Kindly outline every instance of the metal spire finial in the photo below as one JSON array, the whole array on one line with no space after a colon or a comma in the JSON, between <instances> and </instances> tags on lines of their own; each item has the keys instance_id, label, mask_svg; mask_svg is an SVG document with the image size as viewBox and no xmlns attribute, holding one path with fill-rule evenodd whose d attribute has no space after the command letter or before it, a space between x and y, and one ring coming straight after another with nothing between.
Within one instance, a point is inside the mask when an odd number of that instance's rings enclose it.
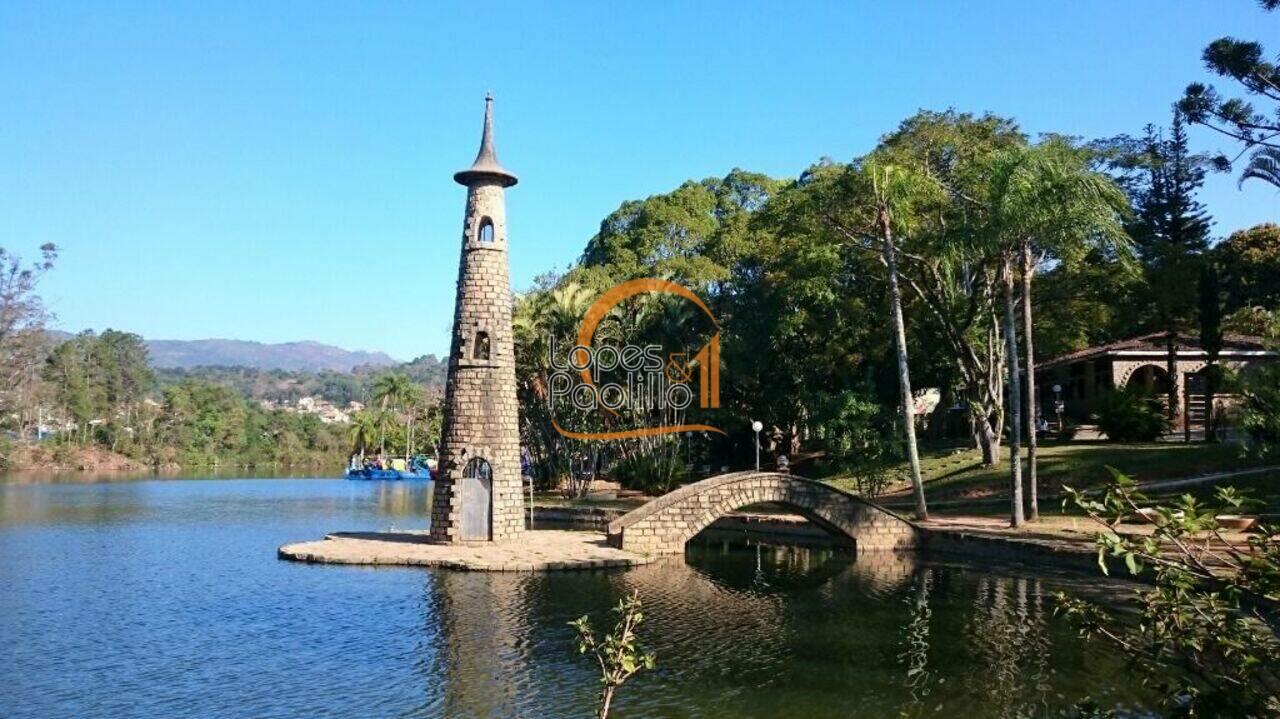
<instances>
[{"instance_id":1,"label":"metal spire finial","mask_svg":"<svg viewBox=\"0 0 1280 719\"><path fill-rule=\"evenodd\" d=\"M483 131L480 149L473 164L469 169L455 173L454 179L461 184L469 186L483 180L495 181L504 187L513 186L517 181L516 176L501 166L497 159L493 141L493 123L492 118L493 96L490 90L485 97L485 107Z\"/></svg>"}]
</instances>

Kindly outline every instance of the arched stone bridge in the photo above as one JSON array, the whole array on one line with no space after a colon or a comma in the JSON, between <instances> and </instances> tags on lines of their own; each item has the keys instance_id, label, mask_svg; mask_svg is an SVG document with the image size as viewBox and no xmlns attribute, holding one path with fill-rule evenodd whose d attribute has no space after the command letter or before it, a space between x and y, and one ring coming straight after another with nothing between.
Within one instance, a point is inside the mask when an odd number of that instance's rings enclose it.
<instances>
[{"instance_id":1,"label":"arched stone bridge","mask_svg":"<svg viewBox=\"0 0 1280 719\"><path fill-rule=\"evenodd\" d=\"M847 536L853 540L858 551L914 548L917 543L917 529L914 524L888 510L827 484L782 473L746 471L721 475L681 487L638 508L611 522L608 528L609 543L616 547L644 554L674 554L683 552L685 543L717 519L743 506L761 502L780 503L829 531Z\"/></svg>"}]
</instances>

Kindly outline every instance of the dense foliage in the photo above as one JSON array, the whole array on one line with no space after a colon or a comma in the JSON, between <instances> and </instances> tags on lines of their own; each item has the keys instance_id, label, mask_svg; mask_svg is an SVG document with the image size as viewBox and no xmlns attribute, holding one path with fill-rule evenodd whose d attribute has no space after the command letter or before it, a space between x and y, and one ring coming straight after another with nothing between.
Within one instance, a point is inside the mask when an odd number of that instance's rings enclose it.
<instances>
[{"instance_id":1,"label":"dense foliage","mask_svg":"<svg viewBox=\"0 0 1280 719\"><path fill-rule=\"evenodd\" d=\"M150 367L146 345L138 335L114 330L82 333L60 342L51 340L37 321L24 320L29 337L12 343L12 357L24 352L23 371L4 423L13 433L0 455L0 463L12 463L21 444L42 440L27 462L80 466L75 450L102 447L145 466L162 469L234 467L322 469L335 472L352 450L403 454L407 450L433 452L440 436L440 415L437 396L441 362L428 355L391 372L360 369L351 374L263 371L241 368L202 368L156 371ZM319 397L338 404L353 401L373 405L366 411L356 413L351 424L327 424L317 414L297 411L296 402L303 397ZM30 316L40 318L39 303L28 298Z\"/></svg>"},{"instance_id":2,"label":"dense foliage","mask_svg":"<svg viewBox=\"0 0 1280 719\"><path fill-rule=\"evenodd\" d=\"M1058 608L1077 623L1084 635L1104 638L1126 654L1144 681L1160 689L1168 715L1192 717L1272 717L1280 713L1280 644L1274 640L1279 625L1273 608L1280 597L1280 544L1272 527L1262 526L1243 539L1226 531L1220 517L1238 514L1251 503L1231 488L1220 488L1216 502L1206 505L1188 495L1169 505L1153 504L1128 477L1113 470L1114 481L1100 498L1068 490L1070 503L1103 527L1097 538L1099 567L1108 572L1108 558L1126 567L1130 575L1149 573L1155 586L1135 590L1141 619L1135 623L1094 604L1059 593ZM1116 526L1142 509L1150 513L1155 527L1150 535L1117 534ZM1112 717L1117 713L1094 711L1090 714Z\"/></svg>"},{"instance_id":3,"label":"dense foliage","mask_svg":"<svg viewBox=\"0 0 1280 719\"><path fill-rule=\"evenodd\" d=\"M357 367L351 372L323 371L315 372L274 369L270 370L242 367L201 366L189 368L159 368L155 370L159 386L163 387L190 379L200 380L229 387L250 399L278 403L295 403L303 397L320 397L339 406L345 406L351 402L368 404L376 379L387 372L387 368ZM442 394L445 380L446 363L433 355L426 355L394 368L394 371L404 374L432 395Z\"/></svg>"},{"instance_id":4,"label":"dense foliage","mask_svg":"<svg viewBox=\"0 0 1280 719\"><path fill-rule=\"evenodd\" d=\"M1129 387L1105 393L1100 399L1097 410L1097 421L1099 429L1108 439L1118 442L1152 442L1169 430L1169 423L1160 400L1137 387Z\"/></svg>"},{"instance_id":5,"label":"dense foliage","mask_svg":"<svg viewBox=\"0 0 1280 719\"><path fill-rule=\"evenodd\" d=\"M1247 445L1251 452L1265 456L1273 456L1280 452L1280 364L1272 363L1245 373L1239 380L1239 393L1242 399L1239 411L1239 425L1247 438Z\"/></svg>"},{"instance_id":6,"label":"dense foliage","mask_svg":"<svg viewBox=\"0 0 1280 719\"><path fill-rule=\"evenodd\" d=\"M1128 239L1119 221L1129 212L1126 197L1111 180L1094 170L1098 152L1055 136L1034 144L1007 118L948 112L922 112L906 120L868 154L844 164L824 159L791 181L735 170L724 177L685 183L670 193L627 202L605 219L577 264L563 275L545 277L516 304L517 356L524 438L544 477L572 477L578 464L593 472L618 462L627 479L674 462L637 463L637 455L678 455L690 467L751 464L753 453L752 419L764 423L764 465L780 456L865 478L868 491L884 484L884 469L908 455L913 441L902 441L915 400L899 394L902 387L937 387L939 409L921 425L926 437L968 436L982 449L985 463L997 464L1006 427L1006 339L1012 331L1001 318L1002 278L1038 273L1044 285L1071 298L1083 297L1082 282L1109 287L1120 303L1146 284L1129 266ZM722 342L721 409L713 413L690 410L687 417L589 414L550 402L547 384L549 346L571 347L584 314L598 295L618 282L657 275L694 290L715 316ZM632 300L612 312L600 329L614 341L696 347L696 337L709 329L688 317L689 304L656 297ZM580 430L669 424L704 420L727 433L584 444L557 431L556 424ZM1113 336L1109 327L1101 333L1078 332L1045 344L1054 351ZM903 361L898 357L895 322L903 322Z\"/></svg>"},{"instance_id":7,"label":"dense foliage","mask_svg":"<svg viewBox=\"0 0 1280 719\"><path fill-rule=\"evenodd\" d=\"M545 484L611 473L636 488L661 489L706 467L751 465L753 457L752 419L763 422L764 465L786 454L800 470L853 475L871 493L888 481L885 472L908 456L900 386L937 388L937 411L918 420L925 440L967 439L982 450L984 464L995 465L1013 428L1011 368L1033 375L1036 360L1154 330L1200 338L1206 347L1220 346L1222 335L1271 323L1279 298L1270 289L1276 238L1268 225L1242 231L1212 248L1208 213L1194 198L1212 162L1190 149L1181 113L1174 113L1171 127L1084 144L1052 134L1034 143L1008 118L947 112L921 112L905 120L867 154L845 163L825 159L792 179L777 179L737 169L722 177L685 182L669 193L625 202L605 219L576 264L562 274L544 276L516 301L517 363L524 440ZM585 412L551 400L547 385L549 347L572 347L586 309L607 289L629 279L657 276L693 289L711 309L722 340L721 410L680 415ZM596 335L603 340L696 347L698 333L708 330L669 297L635 298L612 311ZM1102 409L1104 433L1128 441L1159 436L1178 397L1159 404L1119 391ZM567 437L556 426L588 431L672 424L704 420L726 432L598 442ZM910 379L894 357L893 292L885 251L892 240ZM1032 394L1016 421L1023 434L1039 413ZM1034 460L1025 480L1034 517Z\"/></svg>"},{"instance_id":8,"label":"dense foliage","mask_svg":"<svg viewBox=\"0 0 1280 719\"><path fill-rule=\"evenodd\" d=\"M266 409L232 387L188 377L160 388L148 362L146 346L138 335L110 330L99 335L87 331L54 347L43 364L43 388L50 400L51 436L45 440L56 448L102 446L153 467L253 466L258 467L320 467L336 465L347 446L342 428L325 424L315 415Z\"/></svg>"}]
</instances>

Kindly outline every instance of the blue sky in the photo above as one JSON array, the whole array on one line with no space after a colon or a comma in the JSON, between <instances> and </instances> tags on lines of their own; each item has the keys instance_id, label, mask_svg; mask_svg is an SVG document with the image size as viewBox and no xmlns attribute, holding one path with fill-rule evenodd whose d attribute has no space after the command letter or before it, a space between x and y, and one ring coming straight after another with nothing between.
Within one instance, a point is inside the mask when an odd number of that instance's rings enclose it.
<instances>
[{"instance_id":1,"label":"blue sky","mask_svg":"<svg viewBox=\"0 0 1280 719\"><path fill-rule=\"evenodd\" d=\"M56 242L64 254L41 288L62 329L123 328L157 339L236 338L270 342L309 339L406 358L447 351L465 193L450 177L475 157L485 90L494 90L499 157L522 181L507 194L513 284L522 290L536 274L572 263L605 215L623 201L670 190L686 179L722 175L734 167L791 177L822 156L846 160L869 150L877 138L919 108L991 111L1017 118L1026 131L1108 136L1168 121L1170 104L1188 82L1205 77L1199 53L1222 34L1260 40L1280 51L1280 13L1266 15L1250 0L1083 0L1079 2L723 3L70 3L9 1L0 7L0 245L33 256L40 242ZM1263 184L1237 189L1234 177L1216 176L1202 193L1221 234L1276 217L1280 196ZM1196 150L1233 150L1233 145L1202 130L1192 133Z\"/></svg>"}]
</instances>

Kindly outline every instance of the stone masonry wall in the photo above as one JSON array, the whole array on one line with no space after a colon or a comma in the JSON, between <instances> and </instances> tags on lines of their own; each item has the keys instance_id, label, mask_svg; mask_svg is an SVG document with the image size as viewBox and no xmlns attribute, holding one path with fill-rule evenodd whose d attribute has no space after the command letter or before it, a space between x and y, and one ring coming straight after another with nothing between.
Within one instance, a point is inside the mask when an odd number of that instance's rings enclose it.
<instances>
[{"instance_id":1,"label":"stone masonry wall","mask_svg":"<svg viewBox=\"0 0 1280 719\"><path fill-rule=\"evenodd\" d=\"M492 540L514 539L525 531L524 508L520 477L518 415L511 318L512 304L508 267L504 191L498 182L480 181L469 187L467 199L444 412L444 433L440 458L440 470L435 484L431 522L432 538L441 541L460 541L462 473L470 460L480 457L492 467ZM488 359L476 356L477 333L486 333L489 345ZM487 217L493 223L493 242L480 241L481 220Z\"/></svg>"},{"instance_id":2,"label":"stone masonry wall","mask_svg":"<svg viewBox=\"0 0 1280 719\"><path fill-rule=\"evenodd\" d=\"M725 474L682 487L619 518L609 525L609 541L613 546L645 554L673 554L683 552L685 543L719 517L740 507L759 502L780 502L814 522L853 539L858 551L914 548L917 542L917 530L913 524L891 512L829 485L785 474L753 471Z\"/></svg>"}]
</instances>

